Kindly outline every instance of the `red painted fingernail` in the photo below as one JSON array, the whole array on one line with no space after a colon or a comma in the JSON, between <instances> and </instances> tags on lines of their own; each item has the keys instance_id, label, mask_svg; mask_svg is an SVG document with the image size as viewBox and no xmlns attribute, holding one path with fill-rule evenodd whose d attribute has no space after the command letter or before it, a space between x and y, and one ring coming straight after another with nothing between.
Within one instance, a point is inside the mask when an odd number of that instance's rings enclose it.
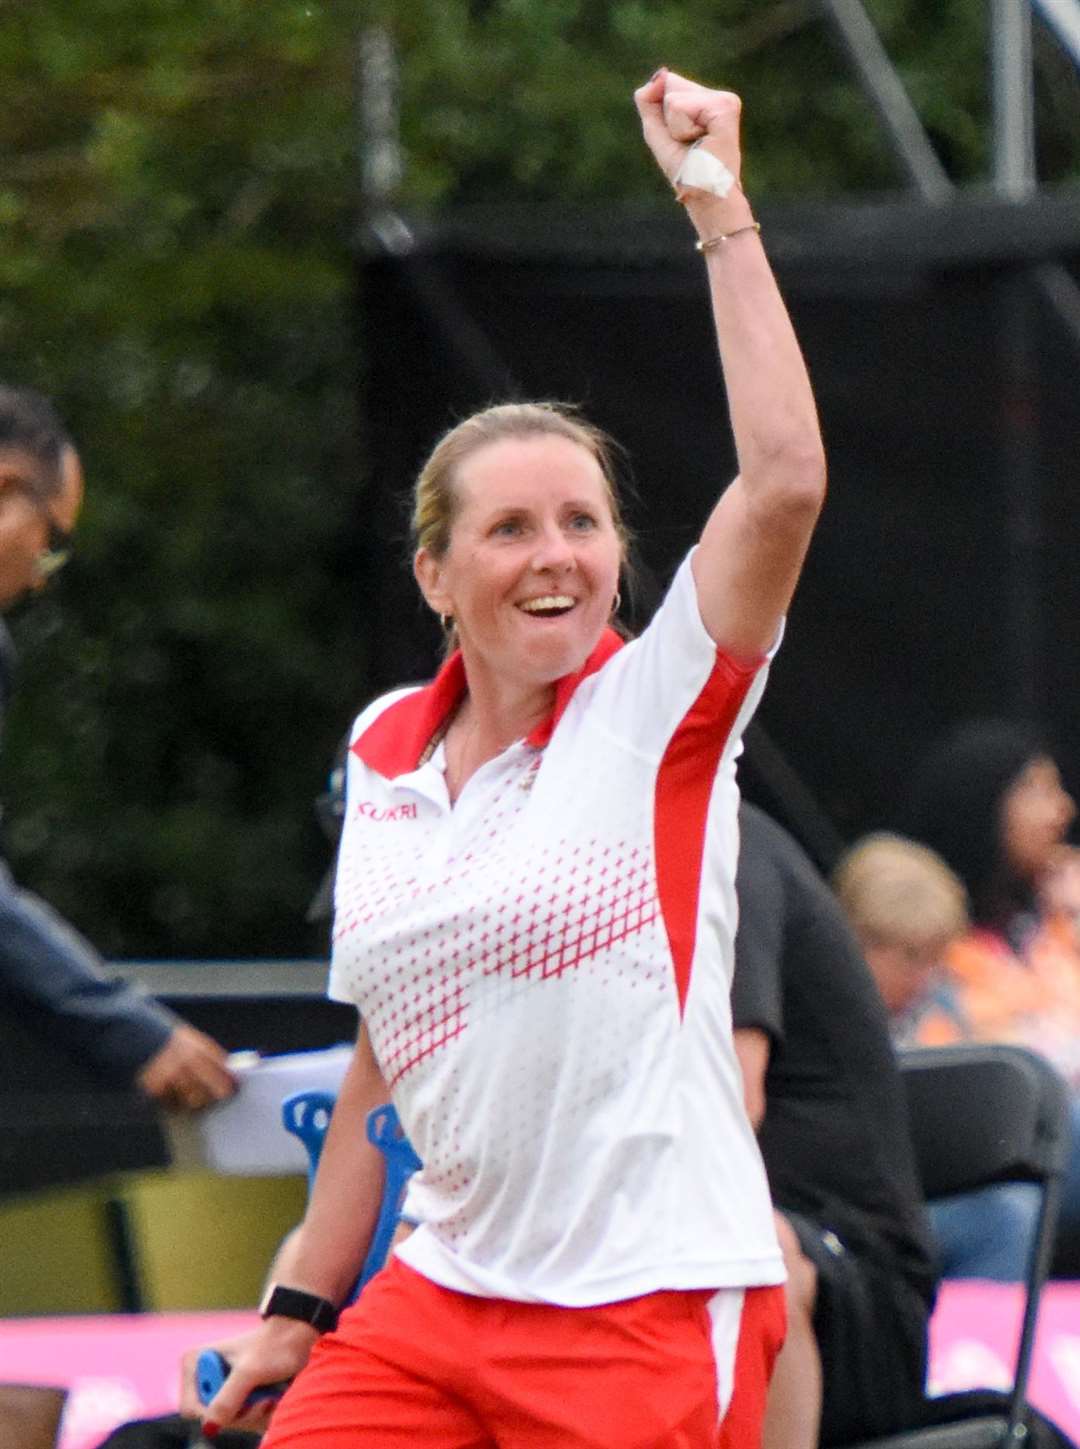
<instances>
[{"instance_id":1,"label":"red painted fingernail","mask_svg":"<svg viewBox=\"0 0 1080 1449\"><path fill-rule=\"evenodd\" d=\"M220 1426L216 1421L208 1420L202 1424L202 1433L205 1438L210 1439L214 1439L220 1431Z\"/></svg>"}]
</instances>

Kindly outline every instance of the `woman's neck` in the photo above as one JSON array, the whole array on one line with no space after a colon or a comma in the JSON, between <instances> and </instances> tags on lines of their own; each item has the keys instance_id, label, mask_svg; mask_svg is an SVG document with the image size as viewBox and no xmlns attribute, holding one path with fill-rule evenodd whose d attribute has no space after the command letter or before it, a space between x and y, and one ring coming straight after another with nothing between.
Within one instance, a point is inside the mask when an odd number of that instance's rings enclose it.
<instances>
[{"instance_id":1,"label":"woman's neck","mask_svg":"<svg viewBox=\"0 0 1080 1449\"><path fill-rule=\"evenodd\" d=\"M447 784L452 800L456 799L472 774L515 742L526 736L539 724L548 718L554 705L555 684L521 686L470 675L468 690L447 730L445 739Z\"/></svg>"}]
</instances>

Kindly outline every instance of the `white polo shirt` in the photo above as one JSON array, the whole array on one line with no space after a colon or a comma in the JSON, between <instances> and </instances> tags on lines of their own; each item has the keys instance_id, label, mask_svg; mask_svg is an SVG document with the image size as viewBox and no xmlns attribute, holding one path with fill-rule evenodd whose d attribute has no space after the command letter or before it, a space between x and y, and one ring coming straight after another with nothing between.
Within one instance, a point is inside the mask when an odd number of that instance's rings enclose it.
<instances>
[{"instance_id":1,"label":"white polo shirt","mask_svg":"<svg viewBox=\"0 0 1080 1449\"><path fill-rule=\"evenodd\" d=\"M431 685L382 697L357 720L349 757L346 813L338 873L330 995L357 1004L404 1127L424 1164L410 1189L409 1209L423 1224L397 1251L413 1268L446 1287L477 1294L581 1307L664 1289L745 1286L784 1281L764 1170L745 1110L732 1040L729 998L736 919L737 801L735 766L741 734L762 692L767 666L744 668L715 648L702 623L688 559L647 630L626 646L609 630L579 675L559 681L552 719L475 772L450 808L441 746L429 748L466 689L460 655L449 660Z\"/></svg>"}]
</instances>

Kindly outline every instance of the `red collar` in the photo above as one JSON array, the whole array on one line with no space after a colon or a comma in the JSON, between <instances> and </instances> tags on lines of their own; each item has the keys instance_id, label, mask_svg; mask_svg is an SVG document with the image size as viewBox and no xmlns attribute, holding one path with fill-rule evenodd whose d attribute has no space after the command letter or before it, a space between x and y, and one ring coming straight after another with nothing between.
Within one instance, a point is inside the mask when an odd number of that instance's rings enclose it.
<instances>
[{"instance_id":1,"label":"red collar","mask_svg":"<svg viewBox=\"0 0 1080 1449\"><path fill-rule=\"evenodd\" d=\"M432 682L387 707L351 746L356 755L378 773L388 779L417 770L427 748L459 705L467 686L461 651L456 651L445 662ZM532 730L525 742L538 749L546 746L579 684L602 667L622 646L624 641L613 629L606 629L595 648L580 670L561 679L556 684L554 705L550 716Z\"/></svg>"}]
</instances>

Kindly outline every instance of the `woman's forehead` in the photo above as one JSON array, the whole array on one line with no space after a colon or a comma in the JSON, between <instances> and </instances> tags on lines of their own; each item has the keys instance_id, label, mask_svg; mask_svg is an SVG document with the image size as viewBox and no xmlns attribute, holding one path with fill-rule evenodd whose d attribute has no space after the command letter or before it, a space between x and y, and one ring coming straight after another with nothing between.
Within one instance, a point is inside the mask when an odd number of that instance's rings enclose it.
<instances>
[{"instance_id":1,"label":"woman's forehead","mask_svg":"<svg viewBox=\"0 0 1080 1449\"><path fill-rule=\"evenodd\" d=\"M560 435L536 434L487 442L463 459L457 471L456 485L461 506L495 507L536 504L546 500L580 495L584 499L607 499L608 485L596 457L583 445Z\"/></svg>"}]
</instances>

